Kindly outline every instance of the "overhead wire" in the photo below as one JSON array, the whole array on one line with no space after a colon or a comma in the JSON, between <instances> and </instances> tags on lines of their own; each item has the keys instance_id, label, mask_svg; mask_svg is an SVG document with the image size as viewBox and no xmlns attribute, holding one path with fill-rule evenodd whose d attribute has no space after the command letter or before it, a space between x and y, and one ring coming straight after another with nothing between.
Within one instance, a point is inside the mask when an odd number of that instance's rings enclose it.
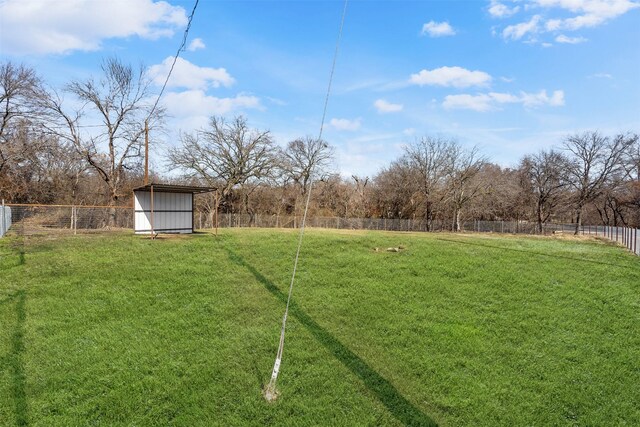
<instances>
[{"instance_id":1,"label":"overhead wire","mask_svg":"<svg viewBox=\"0 0 640 427\"><path fill-rule=\"evenodd\" d=\"M180 53L184 51L193 19L200 0L196 0L192 10L188 18L187 26L186 26L181 43L173 59L173 61L162 87L146 119L147 122L156 110L160 100L165 90L171 76ZM89 125L77 125L76 128L94 128L103 126L103 124L93 124ZM22 114L26 116L30 116L30 112L9 111L10 114ZM62 129L67 127L59 126L47 126L51 129Z\"/></svg>"},{"instance_id":2,"label":"overhead wire","mask_svg":"<svg viewBox=\"0 0 640 427\"><path fill-rule=\"evenodd\" d=\"M153 115L164 92L171 76L175 66L180 53L184 51L186 44L189 32L195 12L199 3L199 0L196 0L192 10L188 18L188 22L184 32L183 38L181 43L173 59L173 61L166 78L156 100L147 117L147 121Z\"/></svg>"},{"instance_id":3,"label":"overhead wire","mask_svg":"<svg viewBox=\"0 0 640 427\"><path fill-rule=\"evenodd\" d=\"M276 385L282 359L285 337L286 325L291 298L301 251L307 217L313 185L313 172L310 179L304 211L299 234L297 247L291 279L290 283L285 311L282 322L278 351L275 360L270 381L265 390L265 397L269 402L277 398ZM318 141L322 139L327 110L330 97L334 74L341 41L348 4L348 0L345 0L337 39L333 57L326 95L324 102L323 112L319 130Z\"/></svg>"}]
</instances>

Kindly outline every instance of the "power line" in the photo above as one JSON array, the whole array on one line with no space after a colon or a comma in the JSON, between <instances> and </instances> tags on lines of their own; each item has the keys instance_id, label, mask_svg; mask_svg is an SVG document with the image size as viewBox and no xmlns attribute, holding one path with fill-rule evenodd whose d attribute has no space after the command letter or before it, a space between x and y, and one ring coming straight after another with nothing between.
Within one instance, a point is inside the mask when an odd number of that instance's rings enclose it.
<instances>
[{"instance_id":1,"label":"power line","mask_svg":"<svg viewBox=\"0 0 640 427\"><path fill-rule=\"evenodd\" d=\"M186 43L194 15L199 2L199 0L196 0L193 8L189 16L187 26L186 26L182 41L175 55L171 66L163 85L159 94L153 106L148 115L147 120L151 117L155 110L162 96L170 78L178 58L181 52L185 50Z\"/></svg>"},{"instance_id":2,"label":"power line","mask_svg":"<svg viewBox=\"0 0 640 427\"><path fill-rule=\"evenodd\" d=\"M265 398L269 401L277 399L276 384L283 353L286 325L291 298L301 249L303 240L307 215L310 202L313 184L313 176L311 173L311 177L302 221L299 235L292 275L290 283L287 301L282 323L278 352L275 360L270 381L265 390ZM324 126L336 63L346 15L348 0L345 0L338 34L331 69L319 132L318 141L322 138Z\"/></svg>"},{"instance_id":3,"label":"power line","mask_svg":"<svg viewBox=\"0 0 640 427\"><path fill-rule=\"evenodd\" d=\"M193 8L189 16L187 25L184 32L183 38L174 58L171 66L160 92L149 113L147 117L147 120L152 116L165 90L174 68L180 53L184 51L189 32L195 12L199 3L199 0L196 0ZM23 115L28 116L30 112L25 112L11 111L10 114L17 115ZM87 128L94 127L98 127L103 125L83 125L78 127Z\"/></svg>"}]
</instances>

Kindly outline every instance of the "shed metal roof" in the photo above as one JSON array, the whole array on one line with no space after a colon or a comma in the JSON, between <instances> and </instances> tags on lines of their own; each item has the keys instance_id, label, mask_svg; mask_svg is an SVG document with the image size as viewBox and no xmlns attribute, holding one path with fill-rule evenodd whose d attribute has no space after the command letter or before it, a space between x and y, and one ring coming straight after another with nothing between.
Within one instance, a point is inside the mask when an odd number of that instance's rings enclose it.
<instances>
[{"instance_id":1,"label":"shed metal roof","mask_svg":"<svg viewBox=\"0 0 640 427\"><path fill-rule=\"evenodd\" d=\"M185 193L191 193L195 194L200 193L205 193L212 192L218 189L214 187L193 186L166 184L151 183L144 186L138 187L133 189L133 191L151 191L152 186L154 192L162 192Z\"/></svg>"}]
</instances>

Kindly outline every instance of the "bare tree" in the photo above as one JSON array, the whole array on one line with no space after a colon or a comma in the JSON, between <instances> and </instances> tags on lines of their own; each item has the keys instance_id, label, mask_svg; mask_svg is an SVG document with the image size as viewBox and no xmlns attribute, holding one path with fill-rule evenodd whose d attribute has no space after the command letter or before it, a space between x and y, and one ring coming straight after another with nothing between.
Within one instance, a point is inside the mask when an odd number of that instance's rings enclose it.
<instances>
[{"instance_id":1,"label":"bare tree","mask_svg":"<svg viewBox=\"0 0 640 427\"><path fill-rule=\"evenodd\" d=\"M316 189L314 200L310 208L310 212L316 211L318 214L326 216L338 216L344 218L352 216L350 201L350 197L353 191L353 186L347 182L337 173L332 173L321 177L316 184Z\"/></svg>"},{"instance_id":2,"label":"bare tree","mask_svg":"<svg viewBox=\"0 0 640 427\"><path fill-rule=\"evenodd\" d=\"M479 196L467 210L467 213L472 214L475 219L484 220L518 220L526 216L526 207L530 198L529 184L527 182L526 191L521 184L522 180L520 170L515 170L508 168L503 168L499 165L487 162L482 167L475 179L482 183L483 190Z\"/></svg>"},{"instance_id":3,"label":"bare tree","mask_svg":"<svg viewBox=\"0 0 640 427\"><path fill-rule=\"evenodd\" d=\"M23 127L39 117L39 101L44 94L41 81L33 69L22 65L16 65L11 62L0 63L0 174L12 159L12 155L16 153L16 149L10 148L10 143L16 133L22 131L17 126Z\"/></svg>"},{"instance_id":4,"label":"bare tree","mask_svg":"<svg viewBox=\"0 0 640 427\"><path fill-rule=\"evenodd\" d=\"M66 110L61 97L54 93L48 98L47 107L56 115L59 127L51 127L52 131L69 142L107 186L109 206L115 206L122 195L121 189L127 172L141 168L142 148L144 142L145 120L149 118L150 128L159 126L163 116L163 110L157 107L152 113L151 106L145 102L150 94L150 83L145 74L143 65L136 71L116 58L107 58L101 65L102 75L98 82L92 78L85 80L73 80L65 87L65 91L73 95L82 103L82 107L74 110ZM109 226L114 225L116 212L115 207L110 213ZM87 125L85 120L99 120L99 125Z\"/></svg>"},{"instance_id":5,"label":"bare tree","mask_svg":"<svg viewBox=\"0 0 640 427\"><path fill-rule=\"evenodd\" d=\"M308 137L299 138L288 143L286 149L282 152L283 158L280 164L285 182L293 182L299 191L295 191L293 202L296 215L299 208L299 201L300 195L304 201L312 181L328 174L332 163L334 153L332 147L325 141L314 138Z\"/></svg>"},{"instance_id":6,"label":"bare tree","mask_svg":"<svg viewBox=\"0 0 640 427\"><path fill-rule=\"evenodd\" d=\"M411 166L406 156L403 156L392 162L388 167L383 169L374 178L373 183L371 204L379 217L384 218L410 218L416 213L418 203L416 199L416 194L419 191L417 187L418 178L415 171Z\"/></svg>"},{"instance_id":7,"label":"bare tree","mask_svg":"<svg viewBox=\"0 0 640 427\"><path fill-rule=\"evenodd\" d=\"M629 209L631 218L636 227L640 227L640 140L637 134L635 136L635 143L630 147L626 169L626 183L625 187L627 188L626 195L624 203Z\"/></svg>"},{"instance_id":8,"label":"bare tree","mask_svg":"<svg viewBox=\"0 0 640 427\"><path fill-rule=\"evenodd\" d=\"M439 137L433 137L427 136L405 148L405 153L409 166L414 170L418 177L418 187L424 203L424 217L427 231L431 230L435 213L444 197L443 191L446 179L451 167L452 157L456 152L457 143L455 141L446 139Z\"/></svg>"},{"instance_id":9,"label":"bare tree","mask_svg":"<svg viewBox=\"0 0 640 427\"><path fill-rule=\"evenodd\" d=\"M222 199L228 198L234 188L263 179L271 175L275 167L276 149L269 131L254 130L249 127L245 118L240 115L228 123L224 118L212 117L207 128L181 135L181 146L169 149L168 160L170 166L184 171L188 176L202 179L212 186L220 187Z\"/></svg>"},{"instance_id":10,"label":"bare tree","mask_svg":"<svg viewBox=\"0 0 640 427\"><path fill-rule=\"evenodd\" d=\"M454 232L461 230L461 217L463 209L473 200L480 195L486 184L481 181L475 179L486 161L483 157L479 156L479 150L475 147L467 151L456 142L451 148L448 167L448 196L452 206L453 216L452 228Z\"/></svg>"},{"instance_id":11,"label":"bare tree","mask_svg":"<svg viewBox=\"0 0 640 427\"><path fill-rule=\"evenodd\" d=\"M568 185L566 174L568 163L567 158L561 153L553 150L547 151L542 150L536 154L526 156L521 160L520 168L526 178L526 182L532 193L535 200L535 216L537 224L537 229L539 233L543 233L543 226L548 220L552 214L555 208L562 199L562 192Z\"/></svg>"},{"instance_id":12,"label":"bare tree","mask_svg":"<svg viewBox=\"0 0 640 427\"><path fill-rule=\"evenodd\" d=\"M325 141L314 138L307 137L294 140L288 143L284 153L284 161L282 166L286 175L298 185L299 184L302 196L306 194L311 180L314 176L319 177L328 172L334 158L334 149Z\"/></svg>"},{"instance_id":13,"label":"bare tree","mask_svg":"<svg viewBox=\"0 0 640 427\"><path fill-rule=\"evenodd\" d=\"M575 195L574 206L576 218L575 234L579 233L582 222L583 208L589 203L595 200L602 192L608 180L615 174L623 168L625 154L637 140L637 135L627 134L618 134L612 138L606 137L595 131L585 132L585 133L568 136L563 143L563 147L570 155L570 161L567 169L571 186L575 189Z\"/></svg>"},{"instance_id":14,"label":"bare tree","mask_svg":"<svg viewBox=\"0 0 640 427\"><path fill-rule=\"evenodd\" d=\"M353 203L352 213L357 217L370 217L369 202L370 196L369 177L360 177L356 175L351 175L354 182L354 190L351 195L352 205Z\"/></svg>"}]
</instances>

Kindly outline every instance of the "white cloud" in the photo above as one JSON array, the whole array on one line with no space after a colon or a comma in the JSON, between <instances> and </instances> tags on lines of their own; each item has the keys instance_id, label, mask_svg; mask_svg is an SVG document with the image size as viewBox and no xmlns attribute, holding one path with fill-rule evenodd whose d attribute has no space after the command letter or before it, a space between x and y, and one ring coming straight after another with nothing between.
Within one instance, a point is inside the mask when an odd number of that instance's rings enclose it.
<instances>
[{"instance_id":1,"label":"white cloud","mask_svg":"<svg viewBox=\"0 0 640 427\"><path fill-rule=\"evenodd\" d=\"M204 91L200 90L190 90L181 92L169 92L164 95L163 102L167 110L170 115L179 118L186 118L196 116L202 116L223 115L232 112L244 109L261 109L260 99L252 95L240 94L231 98L220 98L206 95Z\"/></svg>"},{"instance_id":2,"label":"white cloud","mask_svg":"<svg viewBox=\"0 0 640 427\"><path fill-rule=\"evenodd\" d=\"M421 86L426 85L433 85L449 87L463 88L473 86L486 86L491 80L491 76L485 72L479 71L471 71L457 66L451 67L446 66L432 70L423 70L416 74L412 74L410 78L410 83L416 84Z\"/></svg>"},{"instance_id":3,"label":"white cloud","mask_svg":"<svg viewBox=\"0 0 640 427\"><path fill-rule=\"evenodd\" d=\"M560 43L573 44L577 44L582 43L587 41L587 39L583 37L569 37L565 35L561 34L562 35L558 35L555 39L556 42Z\"/></svg>"},{"instance_id":4,"label":"white cloud","mask_svg":"<svg viewBox=\"0 0 640 427\"><path fill-rule=\"evenodd\" d=\"M529 93L521 92L520 101L526 107L535 107L544 105L555 106L561 106L565 104L564 97L564 92L561 90L557 90L553 92L551 96L548 96L546 91L544 90L537 93Z\"/></svg>"},{"instance_id":5,"label":"white cloud","mask_svg":"<svg viewBox=\"0 0 640 427\"><path fill-rule=\"evenodd\" d=\"M414 128L407 128L403 130L403 134L406 136L414 136L416 133L416 129Z\"/></svg>"},{"instance_id":6,"label":"white cloud","mask_svg":"<svg viewBox=\"0 0 640 427\"><path fill-rule=\"evenodd\" d=\"M555 19L549 20L546 27L551 31L563 29L568 30L574 30L591 27L595 27L624 14L633 9L640 7L640 3L629 0L534 0L535 4L543 8L559 8L577 14L576 16L564 19Z\"/></svg>"},{"instance_id":7,"label":"white cloud","mask_svg":"<svg viewBox=\"0 0 640 427\"><path fill-rule=\"evenodd\" d=\"M518 95L514 95L509 93L499 93L493 92L474 95L467 94L451 95L446 96L443 102L443 107L447 109L467 109L482 112L496 110L500 104L521 104L528 108L533 108L545 105L554 106L560 106L564 105L564 92L561 90L554 91L550 97L547 93L545 89L537 93L532 93L522 92Z\"/></svg>"},{"instance_id":8,"label":"white cloud","mask_svg":"<svg viewBox=\"0 0 640 427\"><path fill-rule=\"evenodd\" d=\"M488 10L491 16L498 18L503 18L511 16L518 12L520 8L519 6L509 7L502 3L496 0L492 0Z\"/></svg>"},{"instance_id":9,"label":"white cloud","mask_svg":"<svg viewBox=\"0 0 640 427\"><path fill-rule=\"evenodd\" d=\"M196 38L191 41L191 42L188 47L187 50L191 51L195 51L200 49L204 49L206 46L202 39L200 38Z\"/></svg>"},{"instance_id":10,"label":"white cloud","mask_svg":"<svg viewBox=\"0 0 640 427\"><path fill-rule=\"evenodd\" d=\"M504 39L518 40L529 34L538 34L550 32L569 31L575 31L580 29L600 26L640 6L640 2L629 0L531 0L525 5L524 10L543 9L543 13L535 15L528 21L508 26L503 30L502 35ZM558 43L577 43L587 41L580 37L571 38L560 34ZM496 6L496 13L501 12L500 1L492 0L490 11L492 7ZM560 17L551 15L557 12L561 13Z\"/></svg>"},{"instance_id":11,"label":"white cloud","mask_svg":"<svg viewBox=\"0 0 640 427\"><path fill-rule=\"evenodd\" d=\"M378 113L387 113L398 112L403 110L403 104L394 104L382 99L379 99L374 102L374 107L377 109Z\"/></svg>"},{"instance_id":12,"label":"white cloud","mask_svg":"<svg viewBox=\"0 0 640 427\"><path fill-rule=\"evenodd\" d=\"M520 101L520 99L516 96L509 93L500 93L492 92L488 94L495 102L503 104L506 103L516 103Z\"/></svg>"},{"instance_id":13,"label":"white cloud","mask_svg":"<svg viewBox=\"0 0 640 427\"><path fill-rule=\"evenodd\" d=\"M67 53L75 50L88 51L99 50L106 39L136 36L149 39L172 36L176 29L186 26L187 20L184 8L177 6L173 6L164 1L140 0L121 0L101 1L83 0L50 2L50 0L5 0L0 3L0 26L2 30L2 42L0 48L1 52L20 55L33 54Z\"/></svg>"},{"instance_id":14,"label":"white cloud","mask_svg":"<svg viewBox=\"0 0 640 427\"><path fill-rule=\"evenodd\" d=\"M446 96L442 106L447 109L468 109L481 112L492 110L492 99L489 95L485 94L472 95L468 94L460 94L458 95L450 95Z\"/></svg>"},{"instance_id":15,"label":"white cloud","mask_svg":"<svg viewBox=\"0 0 640 427\"><path fill-rule=\"evenodd\" d=\"M338 130L355 131L361 128L361 119L359 118L354 120L344 119L333 118L330 122L331 126Z\"/></svg>"},{"instance_id":16,"label":"white cloud","mask_svg":"<svg viewBox=\"0 0 640 427\"><path fill-rule=\"evenodd\" d=\"M454 36L456 32L451 25L447 22L439 22L431 21L424 24L422 30L421 35L428 35L431 37Z\"/></svg>"},{"instance_id":17,"label":"white cloud","mask_svg":"<svg viewBox=\"0 0 640 427\"><path fill-rule=\"evenodd\" d=\"M265 98L273 104L279 106L287 106L288 104L287 102L281 99L272 97L267 97Z\"/></svg>"},{"instance_id":18,"label":"white cloud","mask_svg":"<svg viewBox=\"0 0 640 427\"><path fill-rule=\"evenodd\" d=\"M607 73L595 73L597 74L590 75L589 78L599 78L612 79L613 77L611 74Z\"/></svg>"},{"instance_id":19,"label":"white cloud","mask_svg":"<svg viewBox=\"0 0 640 427\"><path fill-rule=\"evenodd\" d=\"M545 24L545 29L548 31L555 31L559 30L562 24L562 20L558 19L549 19Z\"/></svg>"},{"instance_id":20,"label":"white cloud","mask_svg":"<svg viewBox=\"0 0 640 427\"><path fill-rule=\"evenodd\" d=\"M221 86L230 87L235 81L224 68L220 68L200 67L182 58L178 57L170 79L168 83L168 87L178 87L190 89L199 89L204 90L210 87L216 88ZM149 75L156 84L163 85L175 57L169 56L160 64L153 65L149 69Z\"/></svg>"},{"instance_id":21,"label":"white cloud","mask_svg":"<svg viewBox=\"0 0 640 427\"><path fill-rule=\"evenodd\" d=\"M507 39L518 40L524 36L529 33L535 33L539 31L539 24L541 19L541 15L534 15L530 21L508 26L503 30L502 34L503 38Z\"/></svg>"}]
</instances>

